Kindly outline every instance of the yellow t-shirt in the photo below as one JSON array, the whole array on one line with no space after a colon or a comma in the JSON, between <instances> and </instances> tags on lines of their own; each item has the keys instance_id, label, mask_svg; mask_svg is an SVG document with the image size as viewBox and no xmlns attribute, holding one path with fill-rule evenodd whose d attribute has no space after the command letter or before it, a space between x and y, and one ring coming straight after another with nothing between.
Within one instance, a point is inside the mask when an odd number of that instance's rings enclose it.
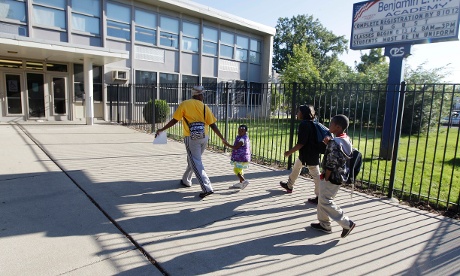
<instances>
[{"instance_id":1,"label":"yellow t-shirt","mask_svg":"<svg viewBox=\"0 0 460 276\"><path fill-rule=\"evenodd\" d=\"M201 101L194 99L190 99L184 101L180 104L175 112L174 111L173 117L175 120L180 121L185 117L189 123L198 122L205 122L205 134L208 135L208 127L207 126L212 124L216 122L217 120L213 114L210 108ZM190 136L190 132L189 128L185 120L182 122L183 128L183 132L184 136ZM206 109L206 112L204 112L204 105ZM207 117L204 120L204 115Z\"/></svg>"}]
</instances>

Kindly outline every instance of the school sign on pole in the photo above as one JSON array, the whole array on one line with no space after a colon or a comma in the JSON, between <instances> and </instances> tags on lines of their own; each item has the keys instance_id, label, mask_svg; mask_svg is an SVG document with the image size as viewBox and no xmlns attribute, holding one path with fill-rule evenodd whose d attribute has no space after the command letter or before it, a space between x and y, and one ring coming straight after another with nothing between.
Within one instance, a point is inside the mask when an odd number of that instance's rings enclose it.
<instances>
[{"instance_id":1,"label":"school sign on pole","mask_svg":"<svg viewBox=\"0 0 460 276\"><path fill-rule=\"evenodd\" d=\"M353 5L353 21L351 37L350 48L355 50L362 49L380 48L395 44L416 44L436 42L454 40L458 40L458 36L460 15L459 11L460 5L460 0L376 0L357 3Z\"/></svg>"},{"instance_id":2,"label":"school sign on pole","mask_svg":"<svg viewBox=\"0 0 460 276\"><path fill-rule=\"evenodd\" d=\"M380 157L388 160L392 159L399 105L399 85L403 80L403 72L405 58L410 55L411 45L417 44L439 42L458 40L460 16L460 0L373 0L353 4L353 18L350 45L350 49L356 50L378 48L385 47L385 54L390 60L390 66L387 84L387 91L384 120L380 153Z\"/></svg>"}]
</instances>

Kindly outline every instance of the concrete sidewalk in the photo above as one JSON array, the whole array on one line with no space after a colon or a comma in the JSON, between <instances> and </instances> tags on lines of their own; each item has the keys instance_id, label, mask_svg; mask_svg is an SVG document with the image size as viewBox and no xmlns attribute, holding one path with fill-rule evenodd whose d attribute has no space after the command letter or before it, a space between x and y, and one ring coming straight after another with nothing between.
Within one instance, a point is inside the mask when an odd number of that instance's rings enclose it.
<instances>
[{"instance_id":1,"label":"concrete sidewalk","mask_svg":"<svg viewBox=\"0 0 460 276\"><path fill-rule=\"evenodd\" d=\"M184 144L172 141L165 145L152 145L153 136L115 125L97 124L93 126L79 125L37 124L10 125L3 123L0 127L1 158L0 165L0 275L162 275L246 275L310 275L460 275L460 222L416 209L357 193L351 199L349 191L344 189L339 192L337 202L358 225L346 239L340 239L341 228L333 223L333 234L324 234L309 228L310 223L316 221L316 207L304 201L313 195L313 182L300 177L293 194L285 194L277 183L287 178L288 171L280 171L254 164L247 170L246 176L252 183L243 191L228 189L237 179L232 172L227 155L206 151L203 157L205 166L216 193L202 200L198 196L199 184L186 189L178 184L186 165Z\"/></svg>"}]
</instances>

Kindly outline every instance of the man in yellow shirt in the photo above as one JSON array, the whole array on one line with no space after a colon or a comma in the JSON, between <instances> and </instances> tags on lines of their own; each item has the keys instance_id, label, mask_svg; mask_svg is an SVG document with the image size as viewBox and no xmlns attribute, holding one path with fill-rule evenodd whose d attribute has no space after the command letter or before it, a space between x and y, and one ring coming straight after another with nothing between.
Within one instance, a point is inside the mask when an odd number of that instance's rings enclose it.
<instances>
[{"instance_id":1,"label":"man in yellow shirt","mask_svg":"<svg viewBox=\"0 0 460 276\"><path fill-rule=\"evenodd\" d=\"M226 141L215 123L217 120L208 106L203 103L204 95L203 97L204 90L203 86L194 86L192 90L192 99L186 100L182 102L174 113L172 118L164 127L157 130L155 137L178 122L184 119L183 126L184 143L186 148L188 165L182 177L181 182L182 186L191 187L193 174L194 172L201 186L203 192L198 195L203 198L213 193L213 189L210 181L205 171L202 161L202 155L206 147L209 138L208 133L208 126L214 131L219 138L224 142ZM203 131L201 134L197 131L192 131L191 137L191 130L200 129ZM204 123L204 129L202 124L199 123Z\"/></svg>"}]
</instances>

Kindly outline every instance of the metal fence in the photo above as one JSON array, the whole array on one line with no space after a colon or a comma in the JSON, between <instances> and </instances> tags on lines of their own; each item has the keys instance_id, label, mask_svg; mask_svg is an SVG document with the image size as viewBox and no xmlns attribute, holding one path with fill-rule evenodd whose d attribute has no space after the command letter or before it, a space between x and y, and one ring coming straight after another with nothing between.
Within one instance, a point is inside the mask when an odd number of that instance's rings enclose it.
<instances>
[{"instance_id":1,"label":"metal fence","mask_svg":"<svg viewBox=\"0 0 460 276\"><path fill-rule=\"evenodd\" d=\"M301 104L314 104L320 123L328 125L331 117L337 114L346 114L350 120L350 126L347 132L352 139L354 147L360 150L364 158L363 167L357 179L356 186L367 192L391 197L395 196L408 202L440 210L448 214L459 214L460 182L460 158L459 145L460 129L458 120L454 120L456 110L460 108L460 84L397 84L393 86L381 84L244 84L221 83L204 86L207 90L204 101L211 109L218 120L217 125L227 140L231 142L236 137L238 124L248 124L251 142L253 161L267 165L289 168L296 156L285 158L283 153L295 144L297 131L296 108ZM192 84L179 86L135 85L108 85L108 102L111 120L151 133L169 121L180 102L190 98ZM392 104L390 111L398 115L393 127L394 136L383 135L384 127L387 93L398 93L400 99ZM168 130L168 137L182 140L182 127L179 123ZM226 150L218 137L211 132L209 146L217 150ZM382 152L382 144L392 145L390 156Z\"/></svg>"}]
</instances>

